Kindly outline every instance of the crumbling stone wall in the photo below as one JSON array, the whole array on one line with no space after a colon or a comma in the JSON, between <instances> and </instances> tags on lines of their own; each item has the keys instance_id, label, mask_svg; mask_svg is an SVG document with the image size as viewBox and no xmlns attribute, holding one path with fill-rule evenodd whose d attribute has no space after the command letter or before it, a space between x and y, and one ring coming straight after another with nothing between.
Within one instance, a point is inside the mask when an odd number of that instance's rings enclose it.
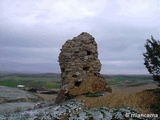
<instances>
[{"instance_id":1,"label":"crumbling stone wall","mask_svg":"<svg viewBox=\"0 0 160 120\"><path fill-rule=\"evenodd\" d=\"M71 40L67 40L65 44L62 47L61 52L59 55L59 62L61 70L62 83L61 86L60 91L56 100L56 102L59 102L67 96L73 96L82 94L86 93L90 93L103 92L107 90L106 87L106 83L104 78L99 73L101 69L101 64L98 58L97 44L94 39L91 35L85 32L84 32L79 35L80 36L75 37Z\"/></svg>"}]
</instances>

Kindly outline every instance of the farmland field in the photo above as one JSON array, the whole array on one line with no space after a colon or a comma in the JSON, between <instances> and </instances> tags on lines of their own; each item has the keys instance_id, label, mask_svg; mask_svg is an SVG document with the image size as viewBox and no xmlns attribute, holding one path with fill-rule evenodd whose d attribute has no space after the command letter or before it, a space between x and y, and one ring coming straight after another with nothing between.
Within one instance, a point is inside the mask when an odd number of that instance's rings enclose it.
<instances>
[{"instance_id":1,"label":"farmland field","mask_svg":"<svg viewBox=\"0 0 160 120\"><path fill-rule=\"evenodd\" d=\"M2 74L1 72L0 77L0 85L12 87L16 87L18 85L23 85L31 87L32 86L40 86L46 88L59 88L61 79L59 74L54 74L50 73L44 74Z\"/></svg>"},{"instance_id":2,"label":"farmland field","mask_svg":"<svg viewBox=\"0 0 160 120\"><path fill-rule=\"evenodd\" d=\"M107 81L109 85L114 86L130 87L144 85L156 84L158 83L152 80L152 76L148 75L110 75L106 76L105 74L106 81Z\"/></svg>"},{"instance_id":3,"label":"farmland field","mask_svg":"<svg viewBox=\"0 0 160 120\"><path fill-rule=\"evenodd\" d=\"M61 79L60 74L51 73L37 74L23 74L13 73L9 73L3 74L5 73L0 73L0 85L12 87L16 87L17 85L34 86L40 86L46 88L56 88L56 89L60 87ZM150 84L158 84L152 80L152 76L148 75L104 75L105 78L108 84L108 85L113 86L118 86L127 87L143 85Z\"/></svg>"}]
</instances>

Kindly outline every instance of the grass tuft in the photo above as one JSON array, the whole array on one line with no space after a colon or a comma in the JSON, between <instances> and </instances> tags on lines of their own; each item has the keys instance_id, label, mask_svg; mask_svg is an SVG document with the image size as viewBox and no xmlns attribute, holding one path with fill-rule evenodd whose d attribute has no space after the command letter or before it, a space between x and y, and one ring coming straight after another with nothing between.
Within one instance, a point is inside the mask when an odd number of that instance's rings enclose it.
<instances>
[{"instance_id":1,"label":"grass tuft","mask_svg":"<svg viewBox=\"0 0 160 120\"><path fill-rule=\"evenodd\" d=\"M87 97L97 97L105 95L104 94L104 92L99 92L95 93L89 93L83 94Z\"/></svg>"}]
</instances>

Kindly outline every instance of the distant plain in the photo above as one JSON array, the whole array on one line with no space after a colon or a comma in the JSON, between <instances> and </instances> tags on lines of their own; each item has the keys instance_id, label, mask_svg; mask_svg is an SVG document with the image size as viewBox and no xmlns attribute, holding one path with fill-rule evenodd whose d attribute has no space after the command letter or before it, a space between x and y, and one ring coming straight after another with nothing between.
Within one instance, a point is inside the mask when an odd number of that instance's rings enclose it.
<instances>
[{"instance_id":1,"label":"distant plain","mask_svg":"<svg viewBox=\"0 0 160 120\"><path fill-rule=\"evenodd\" d=\"M31 74L13 73L0 73L0 85L4 86L13 87L17 87L17 85L24 85L29 87L33 87L40 86L44 88L51 88L58 89L60 86L61 81L61 77L60 74L56 73L51 73L35 74ZM114 87L132 87L146 85L153 85L158 84L152 80L152 76L148 75L103 75L105 78L109 86Z\"/></svg>"}]
</instances>

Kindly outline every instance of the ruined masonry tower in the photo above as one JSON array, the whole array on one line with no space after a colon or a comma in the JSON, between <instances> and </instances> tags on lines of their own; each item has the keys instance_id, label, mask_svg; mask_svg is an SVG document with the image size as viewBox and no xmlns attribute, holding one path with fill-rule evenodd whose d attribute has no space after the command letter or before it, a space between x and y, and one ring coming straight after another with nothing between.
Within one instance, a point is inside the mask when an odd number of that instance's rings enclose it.
<instances>
[{"instance_id":1,"label":"ruined masonry tower","mask_svg":"<svg viewBox=\"0 0 160 120\"><path fill-rule=\"evenodd\" d=\"M61 51L59 55L59 65L60 63L62 81L60 91L55 101L55 103L59 103L63 101L66 97L74 96L86 93L106 92L104 91L108 90L106 88L106 83L104 78L99 73L101 69L101 64L98 58L97 44L96 43L93 37L89 34L85 32L82 32L79 36L75 37L71 40L67 40L65 44L62 47Z\"/></svg>"}]
</instances>

